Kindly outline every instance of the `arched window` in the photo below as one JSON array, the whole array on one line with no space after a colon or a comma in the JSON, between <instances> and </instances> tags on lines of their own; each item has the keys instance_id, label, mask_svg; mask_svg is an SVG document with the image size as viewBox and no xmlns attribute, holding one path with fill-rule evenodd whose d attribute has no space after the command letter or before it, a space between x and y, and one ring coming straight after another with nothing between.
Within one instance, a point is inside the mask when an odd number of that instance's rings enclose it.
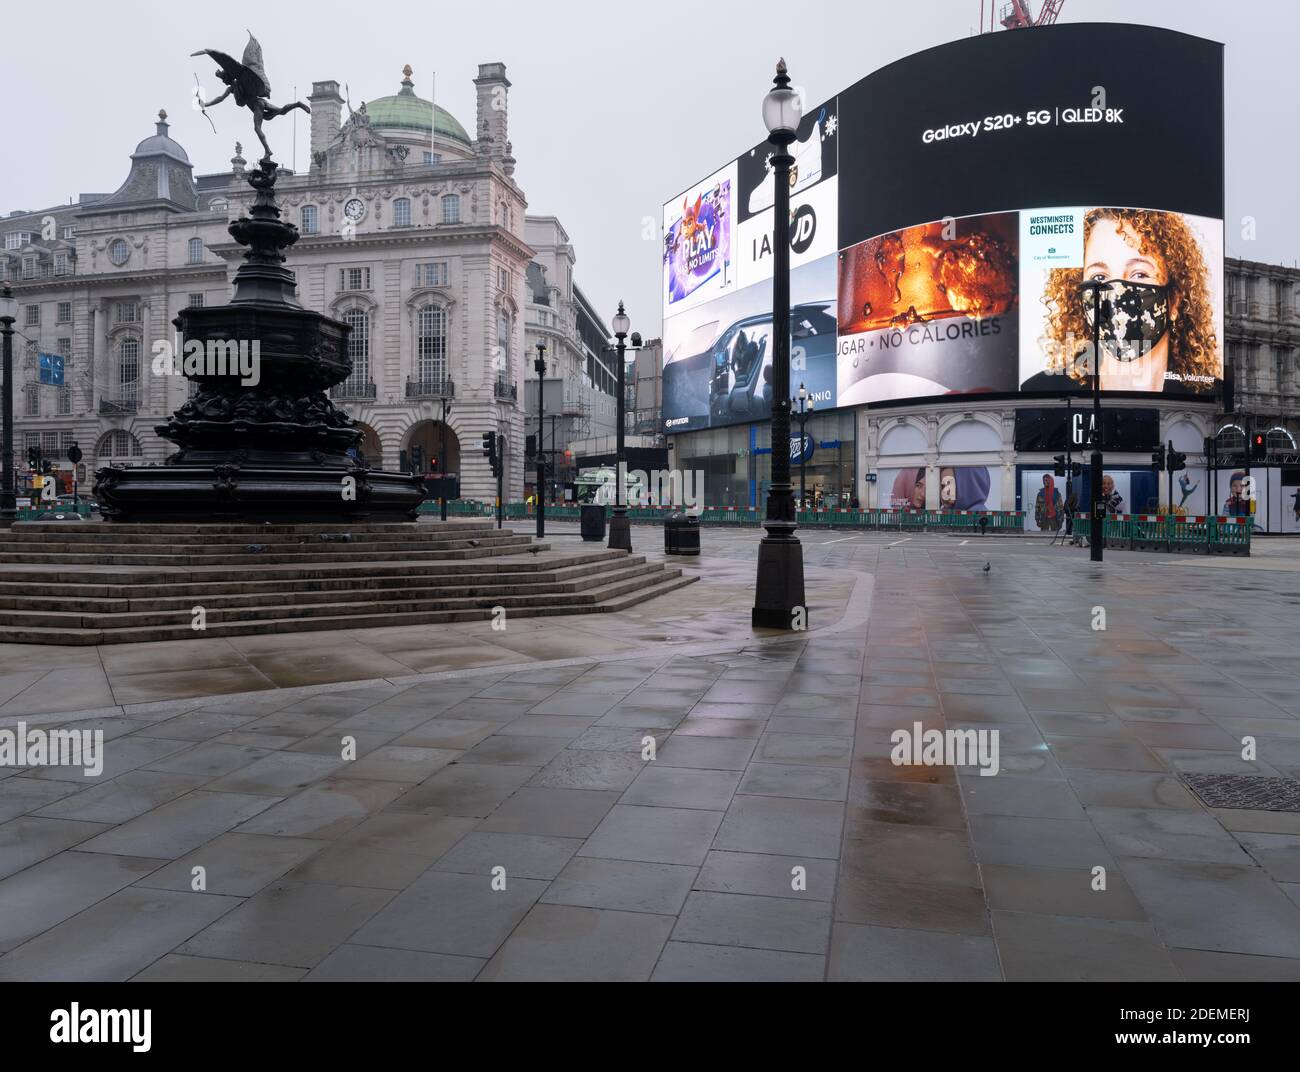
<instances>
[{"instance_id":1,"label":"arched window","mask_svg":"<svg viewBox=\"0 0 1300 1072\"><path fill-rule=\"evenodd\" d=\"M1296 446L1295 440L1287 430L1281 427L1273 427L1266 432L1266 447L1271 451L1290 451L1295 450Z\"/></svg>"},{"instance_id":2,"label":"arched window","mask_svg":"<svg viewBox=\"0 0 1300 1072\"><path fill-rule=\"evenodd\" d=\"M497 336L497 353L494 362L497 382L504 382L508 379L510 366L511 321L508 311L503 308L498 311Z\"/></svg>"},{"instance_id":3,"label":"arched window","mask_svg":"<svg viewBox=\"0 0 1300 1072\"><path fill-rule=\"evenodd\" d=\"M398 227L409 227L411 224L411 203L409 199L405 198L398 198L393 203L393 226Z\"/></svg>"},{"instance_id":4,"label":"arched window","mask_svg":"<svg viewBox=\"0 0 1300 1072\"><path fill-rule=\"evenodd\" d=\"M214 212L226 212L228 209L228 200L223 197L215 197L209 203L209 211Z\"/></svg>"},{"instance_id":5,"label":"arched window","mask_svg":"<svg viewBox=\"0 0 1300 1072\"><path fill-rule=\"evenodd\" d=\"M188 255L190 264L197 264L202 263L204 252L204 244L202 239L198 237L191 237L188 243Z\"/></svg>"},{"instance_id":6,"label":"arched window","mask_svg":"<svg viewBox=\"0 0 1300 1072\"><path fill-rule=\"evenodd\" d=\"M448 194L442 198L442 218L444 224L460 223L460 199L458 194Z\"/></svg>"},{"instance_id":7,"label":"arched window","mask_svg":"<svg viewBox=\"0 0 1300 1072\"><path fill-rule=\"evenodd\" d=\"M138 397L140 366L140 342L132 336L122 340L119 349L119 398L123 401L136 401Z\"/></svg>"},{"instance_id":8,"label":"arched window","mask_svg":"<svg viewBox=\"0 0 1300 1072\"><path fill-rule=\"evenodd\" d=\"M1238 452L1246 450L1246 439L1245 432L1236 425L1228 424L1219 429L1216 435L1216 441L1217 451L1221 453Z\"/></svg>"},{"instance_id":9,"label":"arched window","mask_svg":"<svg viewBox=\"0 0 1300 1072\"><path fill-rule=\"evenodd\" d=\"M118 238L112 241L109 246L109 258L113 265L120 267L124 265L129 258L130 253L128 244L124 239Z\"/></svg>"},{"instance_id":10,"label":"arched window","mask_svg":"<svg viewBox=\"0 0 1300 1072\"><path fill-rule=\"evenodd\" d=\"M444 310L436 305L426 305L419 310L417 320L418 347L417 352L417 379L422 384L442 383L446 378L446 316Z\"/></svg>"},{"instance_id":11,"label":"arched window","mask_svg":"<svg viewBox=\"0 0 1300 1072\"><path fill-rule=\"evenodd\" d=\"M97 449L97 456L102 462L112 458L139 457L143 454L140 442L130 433L121 429L117 429L108 432L100 439Z\"/></svg>"},{"instance_id":12,"label":"arched window","mask_svg":"<svg viewBox=\"0 0 1300 1072\"><path fill-rule=\"evenodd\" d=\"M347 382L350 387L360 387L371 383L370 368L369 337L369 315L366 310L359 308L352 308L345 313L343 319L352 329L348 342L348 355L352 364L352 372Z\"/></svg>"}]
</instances>

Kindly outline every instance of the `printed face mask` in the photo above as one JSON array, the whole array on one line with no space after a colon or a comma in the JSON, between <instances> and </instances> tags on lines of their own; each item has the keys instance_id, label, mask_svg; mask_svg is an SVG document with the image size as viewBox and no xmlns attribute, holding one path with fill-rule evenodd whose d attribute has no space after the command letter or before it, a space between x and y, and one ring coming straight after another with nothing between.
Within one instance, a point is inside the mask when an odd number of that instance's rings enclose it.
<instances>
[{"instance_id":1,"label":"printed face mask","mask_svg":"<svg viewBox=\"0 0 1300 1072\"><path fill-rule=\"evenodd\" d=\"M1133 361L1147 353L1164 335L1168 328L1169 286L1109 279L1110 290L1102 292L1100 307L1101 316L1100 339L1119 361ZM1084 310L1089 332L1094 329L1094 307L1091 295L1084 293Z\"/></svg>"}]
</instances>

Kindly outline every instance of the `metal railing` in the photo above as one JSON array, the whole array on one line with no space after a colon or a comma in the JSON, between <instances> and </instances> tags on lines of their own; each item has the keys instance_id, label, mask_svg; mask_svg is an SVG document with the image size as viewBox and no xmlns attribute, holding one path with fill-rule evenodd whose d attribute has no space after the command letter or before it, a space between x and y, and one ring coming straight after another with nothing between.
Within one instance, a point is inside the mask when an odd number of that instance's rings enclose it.
<instances>
[{"instance_id":1,"label":"metal railing","mask_svg":"<svg viewBox=\"0 0 1300 1072\"><path fill-rule=\"evenodd\" d=\"M100 397L99 402L99 415L104 416L131 414L137 413L139 406L139 398L108 398Z\"/></svg>"},{"instance_id":2,"label":"metal railing","mask_svg":"<svg viewBox=\"0 0 1300 1072\"><path fill-rule=\"evenodd\" d=\"M406 398L453 398L455 394L454 383L449 380L406 380Z\"/></svg>"},{"instance_id":3,"label":"metal railing","mask_svg":"<svg viewBox=\"0 0 1300 1072\"><path fill-rule=\"evenodd\" d=\"M494 397L499 400L517 401L518 393L516 384L503 382L499 380L494 382Z\"/></svg>"},{"instance_id":4,"label":"metal railing","mask_svg":"<svg viewBox=\"0 0 1300 1072\"><path fill-rule=\"evenodd\" d=\"M375 399L377 395L376 385L372 382L346 381L335 386L330 389L330 397L337 399Z\"/></svg>"}]
</instances>

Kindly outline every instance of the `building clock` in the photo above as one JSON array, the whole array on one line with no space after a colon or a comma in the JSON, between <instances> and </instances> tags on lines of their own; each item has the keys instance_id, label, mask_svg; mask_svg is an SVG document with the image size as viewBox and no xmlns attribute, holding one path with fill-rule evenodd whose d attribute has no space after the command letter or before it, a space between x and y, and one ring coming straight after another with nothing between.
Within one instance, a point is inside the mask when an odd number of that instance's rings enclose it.
<instances>
[{"instance_id":1,"label":"building clock","mask_svg":"<svg viewBox=\"0 0 1300 1072\"><path fill-rule=\"evenodd\" d=\"M360 198L353 197L346 201L343 207L343 213L346 218L354 223L360 221L364 216L366 212L366 208L364 203Z\"/></svg>"}]
</instances>

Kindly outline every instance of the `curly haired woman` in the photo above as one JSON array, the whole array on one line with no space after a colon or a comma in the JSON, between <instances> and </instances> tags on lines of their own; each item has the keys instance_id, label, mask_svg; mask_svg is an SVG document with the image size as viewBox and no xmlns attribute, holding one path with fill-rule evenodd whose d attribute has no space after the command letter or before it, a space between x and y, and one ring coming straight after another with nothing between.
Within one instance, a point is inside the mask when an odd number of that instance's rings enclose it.
<instances>
[{"instance_id":1,"label":"curly haired woman","mask_svg":"<svg viewBox=\"0 0 1300 1072\"><path fill-rule=\"evenodd\" d=\"M1042 300L1047 309L1046 333L1040 342L1049 356L1049 368L1024 382L1023 390L1054 389L1063 373L1082 386L1091 383L1092 298L1078 289L1084 281L1108 281L1112 286L1102 294L1101 389L1196 394L1209 392L1222 375L1222 361L1210 292L1209 270L1194 232L1181 214L1140 209L1094 208L1084 216L1084 267L1050 269Z\"/></svg>"}]
</instances>

